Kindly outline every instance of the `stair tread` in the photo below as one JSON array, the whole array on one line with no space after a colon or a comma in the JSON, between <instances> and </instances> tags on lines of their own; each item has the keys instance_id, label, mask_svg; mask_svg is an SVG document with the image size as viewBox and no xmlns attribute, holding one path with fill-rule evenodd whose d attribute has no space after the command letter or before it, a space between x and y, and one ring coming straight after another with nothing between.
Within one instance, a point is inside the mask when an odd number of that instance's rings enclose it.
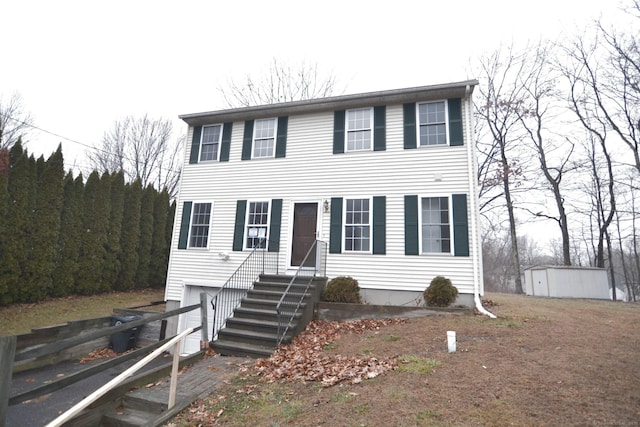
<instances>
[{"instance_id":1,"label":"stair tread","mask_svg":"<svg viewBox=\"0 0 640 427\"><path fill-rule=\"evenodd\" d=\"M218 336L226 334L234 335L239 336L245 336L261 338L268 339L273 338L277 338L277 333L270 333L253 331L241 329L225 327L218 332Z\"/></svg>"},{"instance_id":2,"label":"stair tread","mask_svg":"<svg viewBox=\"0 0 640 427\"><path fill-rule=\"evenodd\" d=\"M132 408L121 408L116 408L111 412L106 413L104 416L107 420L109 419L117 421L117 425L129 425L133 426L138 425L144 425L157 416L157 414Z\"/></svg>"}]
</instances>

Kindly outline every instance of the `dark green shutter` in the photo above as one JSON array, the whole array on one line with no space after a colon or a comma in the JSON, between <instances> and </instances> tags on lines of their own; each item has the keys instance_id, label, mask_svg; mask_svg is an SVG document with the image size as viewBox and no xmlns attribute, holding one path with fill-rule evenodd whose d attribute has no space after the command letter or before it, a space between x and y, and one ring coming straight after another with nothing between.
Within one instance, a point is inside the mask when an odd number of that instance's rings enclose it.
<instances>
[{"instance_id":1,"label":"dark green shutter","mask_svg":"<svg viewBox=\"0 0 640 427\"><path fill-rule=\"evenodd\" d=\"M415 195L405 195L404 199L405 241L405 255L419 255L419 244L418 239L419 239L418 216L418 197Z\"/></svg>"},{"instance_id":2,"label":"dark green shutter","mask_svg":"<svg viewBox=\"0 0 640 427\"><path fill-rule=\"evenodd\" d=\"M279 117L277 124L277 134L275 152L275 158L284 158L286 155L286 145L287 135L288 121L288 117Z\"/></svg>"},{"instance_id":3,"label":"dark green shutter","mask_svg":"<svg viewBox=\"0 0 640 427\"><path fill-rule=\"evenodd\" d=\"M271 203L271 214L269 235L268 250L270 252L279 252L279 248L281 228L282 209L283 201L282 199L273 199Z\"/></svg>"},{"instance_id":4,"label":"dark green shutter","mask_svg":"<svg viewBox=\"0 0 640 427\"><path fill-rule=\"evenodd\" d=\"M345 110L334 111L334 129L333 150L333 154L337 154L344 153L345 149Z\"/></svg>"},{"instance_id":5,"label":"dark green shutter","mask_svg":"<svg viewBox=\"0 0 640 427\"><path fill-rule=\"evenodd\" d=\"M183 207L181 220L179 237L178 244L178 249L187 249L190 222L192 207L192 202L183 202Z\"/></svg>"},{"instance_id":6,"label":"dark green shutter","mask_svg":"<svg viewBox=\"0 0 640 427\"><path fill-rule=\"evenodd\" d=\"M250 160L252 156L253 129L254 123L253 119L245 121L243 141L242 151L241 158L243 160Z\"/></svg>"},{"instance_id":7,"label":"dark green shutter","mask_svg":"<svg viewBox=\"0 0 640 427\"><path fill-rule=\"evenodd\" d=\"M386 106L378 106L374 108L374 151L384 151L386 148Z\"/></svg>"},{"instance_id":8,"label":"dark green shutter","mask_svg":"<svg viewBox=\"0 0 640 427\"><path fill-rule=\"evenodd\" d=\"M233 247L233 251L242 251L244 246L244 229L246 212L247 200L238 200L237 202L234 232Z\"/></svg>"},{"instance_id":9,"label":"dark green shutter","mask_svg":"<svg viewBox=\"0 0 640 427\"><path fill-rule=\"evenodd\" d=\"M231 139L232 132L232 128L233 122L223 123L223 129L221 145L220 160L222 162L228 162L229 160Z\"/></svg>"},{"instance_id":10,"label":"dark green shutter","mask_svg":"<svg viewBox=\"0 0 640 427\"><path fill-rule=\"evenodd\" d=\"M189 163L192 164L198 163L201 138L202 126L195 126L193 130L191 151Z\"/></svg>"},{"instance_id":11,"label":"dark green shutter","mask_svg":"<svg viewBox=\"0 0 640 427\"><path fill-rule=\"evenodd\" d=\"M342 222L343 200L342 198L332 198L331 201L330 226L330 242L329 253L341 253L342 245Z\"/></svg>"},{"instance_id":12,"label":"dark green shutter","mask_svg":"<svg viewBox=\"0 0 640 427\"><path fill-rule=\"evenodd\" d=\"M373 198L373 254L386 254L386 196L378 196Z\"/></svg>"},{"instance_id":13,"label":"dark green shutter","mask_svg":"<svg viewBox=\"0 0 640 427\"><path fill-rule=\"evenodd\" d=\"M404 149L413 149L417 148L416 123L416 107L415 103L408 103L403 105L403 113L404 135Z\"/></svg>"},{"instance_id":14,"label":"dark green shutter","mask_svg":"<svg viewBox=\"0 0 640 427\"><path fill-rule=\"evenodd\" d=\"M452 197L453 221L454 243L454 256L469 256L469 238L468 229L467 194L453 194Z\"/></svg>"},{"instance_id":15,"label":"dark green shutter","mask_svg":"<svg viewBox=\"0 0 640 427\"><path fill-rule=\"evenodd\" d=\"M462 113L461 110L461 98L448 99L448 106L449 126L450 138L449 142L451 146L459 146L463 145Z\"/></svg>"}]
</instances>

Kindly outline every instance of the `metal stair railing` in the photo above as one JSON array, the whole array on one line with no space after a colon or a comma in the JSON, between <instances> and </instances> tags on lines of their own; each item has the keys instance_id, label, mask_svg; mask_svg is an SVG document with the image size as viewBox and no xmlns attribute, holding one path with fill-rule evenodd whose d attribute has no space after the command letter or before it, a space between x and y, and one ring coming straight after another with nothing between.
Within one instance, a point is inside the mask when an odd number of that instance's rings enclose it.
<instances>
[{"instance_id":1,"label":"metal stair railing","mask_svg":"<svg viewBox=\"0 0 640 427\"><path fill-rule=\"evenodd\" d=\"M218 331L224 327L228 318L232 315L233 311L239 306L241 301L245 297L255 281L263 274L268 273L278 274L279 251L271 251L267 249L273 243L277 248L277 242L262 238L236 270L216 293L212 295L211 303L213 310L213 320L212 341L216 339Z\"/></svg>"},{"instance_id":2,"label":"metal stair railing","mask_svg":"<svg viewBox=\"0 0 640 427\"><path fill-rule=\"evenodd\" d=\"M312 245L294 276L280 299L276 309L278 318L278 330L277 345L279 346L293 324L293 320L299 311L313 281L317 277L325 277L326 273L326 260L328 243L317 239ZM299 289L302 293L293 293L292 290L295 284L304 286L304 290Z\"/></svg>"}]
</instances>

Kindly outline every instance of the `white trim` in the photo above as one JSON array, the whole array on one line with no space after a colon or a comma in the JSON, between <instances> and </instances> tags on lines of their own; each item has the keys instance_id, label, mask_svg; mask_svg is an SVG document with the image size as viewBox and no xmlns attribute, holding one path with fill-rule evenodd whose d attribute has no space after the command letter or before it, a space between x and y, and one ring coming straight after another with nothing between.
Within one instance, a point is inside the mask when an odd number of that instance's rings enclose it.
<instances>
[{"instance_id":1,"label":"white trim","mask_svg":"<svg viewBox=\"0 0 640 427\"><path fill-rule=\"evenodd\" d=\"M255 119L253 125L253 130L251 148L251 159L254 160L271 158L275 158L276 148L277 142L278 120L277 116L276 118L271 118ZM273 140L273 145L271 155L267 156L262 156L256 157L254 154L256 139L256 122L266 122L268 121L274 121ZM262 138L261 140L266 140L266 138Z\"/></svg>"},{"instance_id":2,"label":"white trim","mask_svg":"<svg viewBox=\"0 0 640 427\"><path fill-rule=\"evenodd\" d=\"M203 125L200 138L200 144L198 156L198 163L219 162L221 149L222 145L222 137L224 130L224 124L222 123L217 124ZM219 125L220 129L217 144L218 145L215 159L211 159L203 160L202 157L202 152L204 144L203 139L204 141L205 128L211 127L215 127Z\"/></svg>"},{"instance_id":3,"label":"white trim","mask_svg":"<svg viewBox=\"0 0 640 427\"><path fill-rule=\"evenodd\" d=\"M187 250L208 250L211 242L212 232L214 201L192 201L191 213L189 221L189 225L187 239ZM195 213L195 204L210 204L210 208L208 228L207 237L207 245L203 247L191 245L191 236L192 232L193 220Z\"/></svg>"},{"instance_id":4,"label":"white trim","mask_svg":"<svg viewBox=\"0 0 640 427\"><path fill-rule=\"evenodd\" d=\"M341 226L342 228L341 254L373 254L373 196L349 196L347 197L343 197L342 216L342 222ZM366 251L346 250L345 246L346 236L346 220L347 200L369 200L369 249Z\"/></svg>"},{"instance_id":5,"label":"white trim","mask_svg":"<svg viewBox=\"0 0 640 427\"><path fill-rule=\"evenodd\" d=\"M416 118L416 142L417 148L441 147L446 146L451 146L450 139L449 119L448 114L449 109L448 104L448 99L442 99L440 100L432 100L424 102L417 102L415 110ZM441 103L439 102L444 102L444 107L445 117L444 121L446 134L445 137L445 144L421 145L420 130L421 125L419 107L419 105Z\"/></svg>"},{"instance_id":6,"label":"white trim","mask_svg":"<svg viewBox=\"0 0 640 427\"><path fill-rule=\"evenodd\" d=\"M374 130L375 126L374 119L374 111L373 106L369 108L363 108L349 109L345 111L345 123L344 146L344 153L357 152L362 152L373 151L374 139ZM363 149L348 149L348 138L350 130L349 127L349 112L369 110L369 129L370 133L369 148ZM356 129L351 129L352 132L362 131L366 131L368 128L360 128Z\"/></svg>"},{"instance_id":7,"label":"white trim","mask_svg":"<svg viewBox=\"0 0 640 427\"><path fill-rule=\"evenodd\" d=\"M316 216L316 239L321 238L320 234L322 230L323 212L323 199L301 199L299 200L289 200L289 215L287 235L287 247L285 252L286 260L286 269L295 271L299 269L299 266L291 266L291 259L293 248L293 234L294 224L295 204L309 204L314 203L317 205Z\"/></svg>"},{"instance_id":8,"label":"white trim","mask_svg":"<svg viewBox=\"0 0 640 427\"><path fill-rule=\"evenodd\" d=\"M430 194L426 195L418 195L418 223L419 255L434 256L452 256L455 254L454 241L453 216L452 194ZM450 251L448 252L423 252L423 222L422 213L423 209L422 202L424 198L448 198L448 208Z\"/></svg>"}]
</instances>

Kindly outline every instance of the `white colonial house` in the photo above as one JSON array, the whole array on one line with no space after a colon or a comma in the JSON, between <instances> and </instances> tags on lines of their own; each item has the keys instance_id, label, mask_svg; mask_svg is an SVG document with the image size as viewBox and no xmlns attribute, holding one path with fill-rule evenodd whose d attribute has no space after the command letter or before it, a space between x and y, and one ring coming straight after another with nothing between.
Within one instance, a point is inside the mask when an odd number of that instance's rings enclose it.
<instances>
[{"instance_id":1,"label":"white colonial house","mask_svg":"<svg viewBox=\"0 0 640 427\"><path fill-rule=\"evenodd\" d=\"M483 291L474 137L472 93L477 80L182 115L189 127L173 235L165 296L170 310L196 302L202 289L211 295L223 285L256 246L277 254L278 273L294 274L309 247L317 239L327 243L326 277L349 276L357 279L366 303L414 306L420 304L423 291L436 275L448 277L460 292L457 304L474 305ZM178 328L184 328L189 322L188 315Z\"/></svg>"}]
</instances>

